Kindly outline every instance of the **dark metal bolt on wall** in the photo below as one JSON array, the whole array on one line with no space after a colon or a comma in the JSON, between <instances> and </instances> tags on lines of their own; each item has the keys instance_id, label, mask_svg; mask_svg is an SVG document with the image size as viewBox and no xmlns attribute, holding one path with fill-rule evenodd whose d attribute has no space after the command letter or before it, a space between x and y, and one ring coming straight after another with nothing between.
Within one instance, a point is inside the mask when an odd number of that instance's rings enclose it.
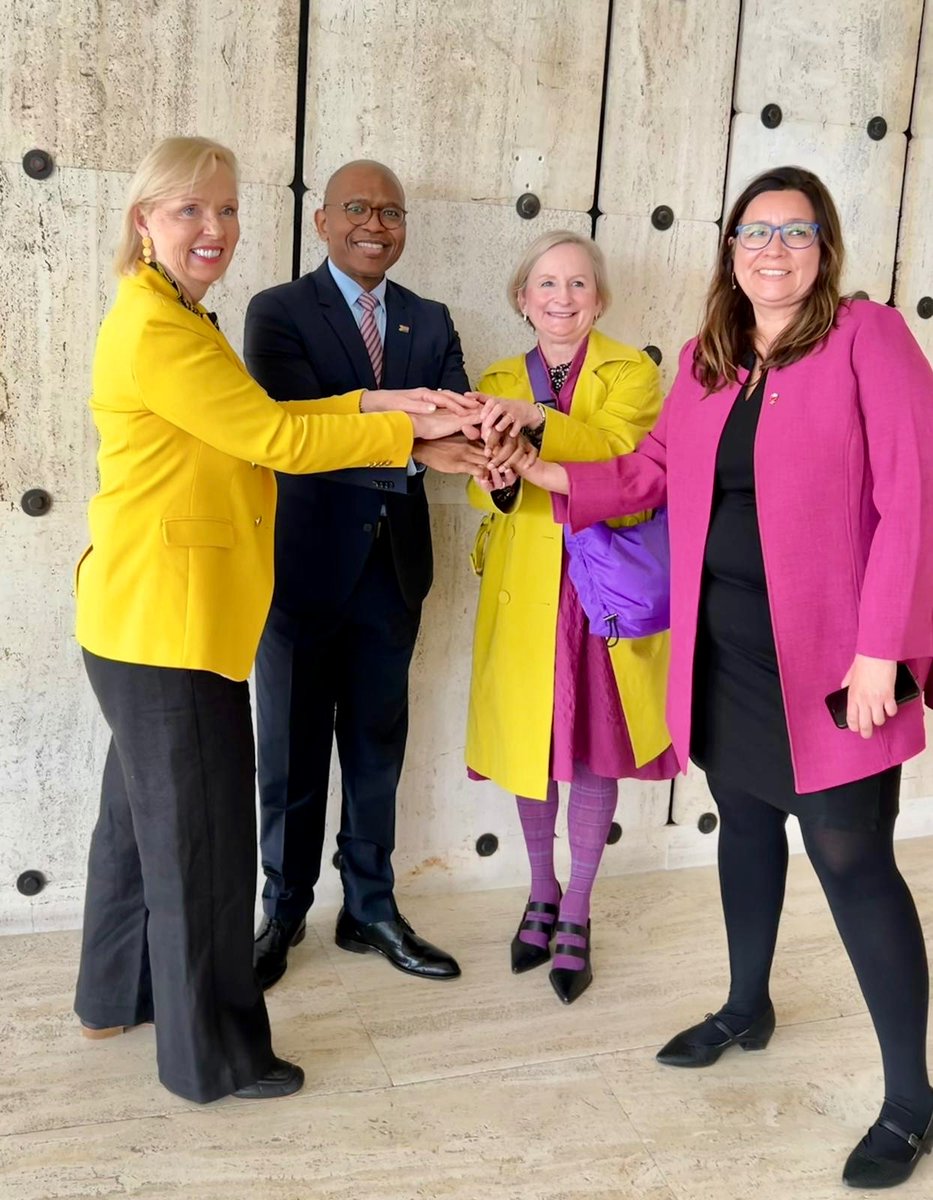
<instances>
[{"instance_id":1,"label":"dark metal bolt on wall","mask_svg":"<svg viewBox=\"0 0 933 1200\"><path fill-rule=\"evenodd\" d=\"M25 871L20 874L16 882L17 889L23 896L33 896L39 894L46 886L46 878L43 873L37 870L31 869Z\"/></svg>"},{"instance_id":2,"label":"dark metal bolt on wall","mask_svg":"<svg viewBox=\"0 0 933 1200\"><path fill-rule=\"evenodd\" d=\"M880 116L875 116L868 121L866 129L869 138L875 141L880 141L886 136L887 130L887 124L885 119Z\"/></svg>"},{"instance_id":3,"label":"dark metal bolt on wall","mask_svg":"<svg viewBox=\"0 0 933 1200\"><path fill-rule=\"evenodd\" d=\"M671 228L674 223L674 212L669 206L661 205L654 209L651 215L651 222L654 228L660 231L665 231Z\"/></svg>"},{"instance_id":4,"label":"dark metal bolt on wall","mask_svg":"<svg viewBox=\"0 0 933 1200\"><path fill-rule=\"evenodd\" d=\"M663 359L662 351L656 346L652 344L648 344L643 348L643 352L649 356L656 365L660 366Z\"/></svg>"},{"instance_id":5,"label":"dark metal bolt on wall","mask_svg":"<svg viewBox=\"0 0 933 1200\"><path fill-rule=\"evenodd\" d=\"M619 842L622 836L622 830L621 825L617 822L613 821L608 832L606 841L607 845L613 845Z\"/></svg>"},{"instance_id":6,"label":"dark metal bolt on wall","mask_svg":"<svg viewBox=\"0 0 933 1200\"><path fill-rule=\"evenodd\" d=\"M926 320L933 317L933 297L925 296L920 299L917 305L917 313L921 318Z\"/></svg>"},{"instance_id":7,"label":"dark metal bolt on wall","mask_svg":"<svg viewBox=\"0 0 933 1200\"><path fill-rule=\"evenodd\" d=\"M40 488L26 490L21 499L21 507L26 514L35 517L45 515L50 509L52 505L52 498L48 492Z\"/></svg>"},{"instance_id":8,"label":"dark metal bolt on wall","mask_svg":"<svg viewBox=\"0 0 933 1200\"><path fill-rule=\"evenodd\" d=\"M47 179L52 173L54 169L54 162L51 155L47 151L39 149L31 149L23 156L22 163L25 173L31 178L38 180Z\"/></svg>"},{"instance_id":9,"label":"dark metal bolt on wall","mask_svg":"<svg viewBox=\"0 0 933 1200\"><path fill-rule=\"evenodd\" d=\"M527 192L521 195L516 202L516 210L519 216L527 220L535 218L539 213L541 209L541 203L539 198L533 193Z\"/></svg>"},{"instance_id":10,"label":"dark metal bolt on wall","mask_svg":"<svg viewBox=\"0 0 933 1200\"><path fill-rule=\"evenodd\" d=\"M707 812L700 815L697 825L699 831L704 834L712 833L716 828L718 824L717 816L711 812Z\"/></svg>"},{"instance_id":11,"label":"dark metal bolt on wall","mask_svg":"<svg viewBox=\"0 0 933 1200\"><path fill-rule=\"evenodd\" d=\"M762 108L760 118L762 123L766 128L773 129L778 127L781 123L783 119L783 114L780 106L774 103L769 103Z\"/></svg>"},{"instance_id":12,"label":"dark metal bolt on wall","mask_svg":"<svg viewBox=\"0 0 933 1200\"><path fill-rule=\"evenodd\" d=\"M496 835L489 833L483 833L477 840L475 846L477 854L481 857L488 857L492 855L497 851L499 844Z\"/></svg>"}]
</instances>

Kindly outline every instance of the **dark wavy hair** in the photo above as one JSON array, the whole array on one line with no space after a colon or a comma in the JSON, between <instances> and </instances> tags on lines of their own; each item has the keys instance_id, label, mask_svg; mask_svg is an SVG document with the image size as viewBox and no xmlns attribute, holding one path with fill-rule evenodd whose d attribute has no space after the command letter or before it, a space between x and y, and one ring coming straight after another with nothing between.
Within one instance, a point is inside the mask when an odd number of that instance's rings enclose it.
<instances>
[{"instance_id":1,"label":"dark wavy hair","mask_svg":"<svg viewBox=\"0 0 933 1200\"><path fill-rule=\"evenodd\" d=\"M823 340L833 327L840 300L839 284L844 258L844 247L838 213L828 189L813 172L797 166L783 166L767 171L754 178L737 198L724 223L717 262L707 298L693 363L694 375L711 393L735 382L739 368L753 346L755 319L752 304L742 290L733 286L733 242L735 230L751 201L764 192L798 190L810 199L819 227L820 262L816 281L788 327L778 336L761 368L786 366L801 359Z\"/></svg>"}]
</instances>

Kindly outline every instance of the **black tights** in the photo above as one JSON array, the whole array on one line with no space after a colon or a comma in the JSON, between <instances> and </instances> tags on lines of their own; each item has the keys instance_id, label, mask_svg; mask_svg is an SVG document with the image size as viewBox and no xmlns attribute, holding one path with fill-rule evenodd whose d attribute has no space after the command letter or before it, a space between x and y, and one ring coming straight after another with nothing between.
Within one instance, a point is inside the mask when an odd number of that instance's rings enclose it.
<instances>
[{"instance_id":1,"label":"black tights","mask_svg":"<svg viewBox=\"0 0 933 1200\"><path fill-rule=\"evenodd\" d=\"M825 892L835 922L853 966L880 1043L887 1100L914 1114L930 1110L930 1087L926 1067L926 1040L929 982L925 945L913 898L896 865L893 847L894 818L886 817L873 829L836 829L801 820L805 848ZM769 1004L769 978L784 894L788 855L785 813L749 795L709 779L720 812L719 873L729 949L731 987L724 1013L752 1019ZM891 786L898 787L898 773L890 772Z\"/></svg>"}]
</instances>

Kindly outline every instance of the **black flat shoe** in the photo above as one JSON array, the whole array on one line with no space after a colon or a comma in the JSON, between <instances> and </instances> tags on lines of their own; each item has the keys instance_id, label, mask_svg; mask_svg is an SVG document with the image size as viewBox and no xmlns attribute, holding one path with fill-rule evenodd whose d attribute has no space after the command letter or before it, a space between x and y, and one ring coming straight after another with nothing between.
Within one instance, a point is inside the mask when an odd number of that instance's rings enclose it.
<instances>
[{"instance_id":1,"label":"black flat shoe","mask_svg":"<svg viewBox=\"0 0 933 1200\"><path fill-rule=\"evenodd\" d=\"M850 1154L843 1170L842 1181L849 1187L861 1189L880 1189L894 1187L909 1179L923 1154L929 1155L933 1149L933 1115L923 1135L909 1133L896 1123L886 1118L880 1118L875 1124L901 1138L914 1150L913 1157L903 1161L875 1156L866 1148L864 1137Z\"/></svg>"},{"instance_id":2,"label":"black flat shoe","mask_svg":"<svg viewBox=\"0 0 933 1200\"><path fill-rule=\"evenodd\" d=\"M546 934L549 942L554 933L556 920L559 914L558 905L537 901L529 901L525 909L521 923L511 943L511 971L516 974L523 973L536 967L549 960L551 956L550 946L540 947L521 940L520 935L523 931ZM535 919L528 914L542 913L553 918L550 922Z\"/></svg>"},{"instance_id":3,"label":"black flat shoe","mask_svg":"<svg viewBox=\"0 0 933 1200\"><path fill-rule=\"evenodd\" d=\"M236 1098L255 1100L262 1099L280 1098L297 1093L303 1086L305 1077L301 1066L276 1058L271 1069L264 1076L252 1083L234 1091L232 1095Z\"/></svg>"},{"instance_id":4,"label":"black flat shoe","mask_svg":"<svg viewBox=\"0 0 933 1200\"><path fill-rule=\"evenodd\" d=\"M573 922L557 922L555 929L556 934L569 933L586 939L584 948L558 941L555 947L555 955L565 955L584 959L584 967L576 971L565 968L552 968L549 974L549 980L555 992L564 1004L571 1004L589 987L593 977L590 958L590 922L584 927Z\"/></svg>"},{"instance_id":5,"label":"black flat shoe","mask_svg":"<svg viewBox=\"0 0 933 1200\"><path fill-rule=\"evenodd\" d=\"M306 921L304 917L297 920L290 921L265 917L255 937L253 958L255 974L260 988L264 991L274 985L284 974L287 968L287 957L289 948L298 945L306 936Z\"/></svg>"},{"instance_id":6,"label":"black flat shoe","mask_svg":"<svg viewBox=\"0 0 933 1200\"><path fill-rule=\"evenodd\" d=\"M664 1065L691 1068L705 1067L714 1064L726 1049L735 1044L747 1051L756 1051L765 1049L775 1029L775 1015L773 1005L769 1004L768 1008L743 1031L736 1033L716 1015L709 1013L703 1022L677 1034L656 1055L656 1060ZM709 1035L711 1023L721 1035L721 1040L708 1044L695 1040L690 1037L702 1030L704 1034Z\"/></svg>"},{"instance_id":7,"label":"black flat shoe","mask_svg":"<svg viewBox=\"0 0 933 1200\"><path fill-rule=\"evenodd\" d=\"M460 967L453 957L417 935L405 918L399 915L396 919L369 923L358 922L342 908L335 928L335 943L342 949L356 953L378 953L386 957L395 968L408 974L429 979L451 979L460 976Z\"/></svg>"}]
</instances>

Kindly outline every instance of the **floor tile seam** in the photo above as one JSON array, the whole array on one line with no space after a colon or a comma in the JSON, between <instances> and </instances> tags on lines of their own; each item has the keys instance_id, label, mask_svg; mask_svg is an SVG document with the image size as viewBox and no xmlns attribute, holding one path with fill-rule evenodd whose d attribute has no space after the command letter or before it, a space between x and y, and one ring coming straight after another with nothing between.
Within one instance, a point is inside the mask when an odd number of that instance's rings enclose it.
<instances>
[{"instance_id":1,"label":"floor tile seam","mask_svg":"<svg viewBox=\"0 0 933 1200\"><path fill-rule=\"evenodd\" d=\"M443 1074L433 1074L422 1077L393 1081L393 1086L399 1088L411 1086L418 1086L472 1078L507 1074L527 1068L545 1067L562 1063L579 1062L591 1058L595 1059L600 1052L587 1050L580 1053L546 1058L531 1058L504 1066L489 1066L481 1065L474 1069L465 1069ZM615 1053L615 1050L603 1053Z\"/></svg>"}]
</instances>

